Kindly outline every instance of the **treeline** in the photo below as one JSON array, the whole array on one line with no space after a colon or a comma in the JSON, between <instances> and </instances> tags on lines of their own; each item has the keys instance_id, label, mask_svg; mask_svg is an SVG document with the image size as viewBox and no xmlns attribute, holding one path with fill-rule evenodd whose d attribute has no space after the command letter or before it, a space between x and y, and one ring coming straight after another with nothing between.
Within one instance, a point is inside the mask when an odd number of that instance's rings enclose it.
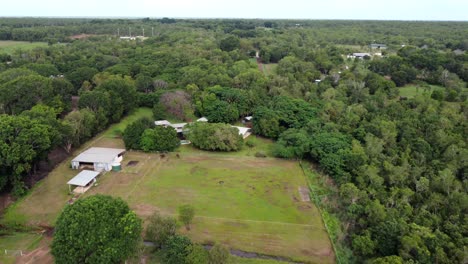
<instances>
[{"instance_id":1,"label":"treeline","mask_svg":"<svg viewBox=\"0 0 468 264\"><path fill-rule=\"evenodd\" d=\"M144 30L147 36L159 35L160 32L170 28L184 29L195 28L212 31L220 29L226 34L231 34L240 38L259 38L263 36L272 35L280 36L295 31L301 34L303 39L313 36L317 44L325 45L329 43L368 46L372 41L398 47L403 44L421 47L425 45L432 48L441 49L468 49L466 22L379 21L344 21L322 20L265 20L257 19L253 20L225 19L173 19L169 18L155 19L148 18L138 19L72 19L50 18L1 18L0 23L0 40L45 41L51 43L71 41L70 36L80 34L105 35L117 35L120 31L120 35L143 35Z\"/></svg>"}]
</instances>

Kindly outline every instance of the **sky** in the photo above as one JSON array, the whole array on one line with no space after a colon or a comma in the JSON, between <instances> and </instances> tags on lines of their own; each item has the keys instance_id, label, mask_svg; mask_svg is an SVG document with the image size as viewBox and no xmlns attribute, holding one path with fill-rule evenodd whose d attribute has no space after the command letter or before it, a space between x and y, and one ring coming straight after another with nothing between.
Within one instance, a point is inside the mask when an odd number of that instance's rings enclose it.
<instances>
[{"instance_id":1,"label":"sky","mask_svg":"<svg viewBox=\"0 0 468 264\"><path fill-rule=\"evenodd\" d=\"M280 0L198 0L194 1L186 0L2 0L0 7L0 17L22 16L43 17L142 17L159 18L163 17L178 18L268 18L291 19L320 19L405 20L445 20L468 21L468 0Z\"/></svg>"}]
</instances>

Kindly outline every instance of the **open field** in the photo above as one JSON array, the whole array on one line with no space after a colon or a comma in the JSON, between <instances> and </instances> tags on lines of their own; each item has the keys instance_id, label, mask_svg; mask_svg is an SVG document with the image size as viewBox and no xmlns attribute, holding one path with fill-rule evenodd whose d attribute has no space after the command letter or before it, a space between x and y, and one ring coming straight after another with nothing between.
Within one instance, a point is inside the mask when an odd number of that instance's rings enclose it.
<instances>
[{"instance_id":1,"label":"open field","mask_svg":"<svg viewBox=\"0 0 468 264\"><path fill-rule=\"evenodd\" d=\"M250 137L257 145L253 148L245 147L242 151L235 153L224 153L199 151L189 145L180 147L177 153L171 153L164 156L130 151L125 154L122 172L108 172L98 178L98 184L84 195L105 194L123 198L138 215L144 219L156 211L168 215L176 215L178 206L189 202L195 207L196 215L190 232L181 227L180 231L200 243L222 242L233 248L249 252L286 257L299 261L318 263L334 263L334 255L331 244L322 222L320 214L312 202L303 202L299 193L299 188L308 186L298 162L269 158L255 158L254 153L258 151L268 151L269 141L258 138ZM8 209L3 220L8 223L35 225L54 225L57 217L70 198L66 182L77 174L76 170L69 169L70 158L55 169L26 196ZM74 154L91 146L110 147L123 147L123 142L113 134L116 129L123 130L131 120L148 112L140 109L134 116L127 117L121 124L112 127L91 141ZM135 166L127 166L128 161L139 161ZM271 263L274 261L244 262L243 263Z\"/></svg>"},{"instance_id":2,"label":"open field","mask_svg":"<svg viewBox=\"0 0 468 264\"><path fill-rule=\"evenodd\" d=\"M29 50L36 48L37 47L47 47L47 43L43 42L36 42L16 41L0 41L0 53L14 54L13 53L16 49Z\"/></svg>"},{"instance_id":3,"label":"open field","mask_svg":"<svg viewBox=\"0 0 468 264\"><path fill-rule=\"evenodd\" d=\"M0 236L0 263L4 264L15 263L16 256L20 254L20 252L15 250L22 250L22 253L25 254L29 251L35 249L38 245L42 238L41 234L29 233L13 233L13 234L2 236ZM5 250L7 250L7 254L5 254Z\"/></svg>"},{"instance_id":4,"label":"open field","mask_svg":"<svg viewBox=\"0 0 468 264\"><path fill-rule=\"evenodd\" d=\"M416 96L417 95L429 94L429 95L435 90L442 90L446 89L440 86L433 85L429 85L427 88L415 85L406 85L406 86L399 88L398 88L400 92L400 96L403 96L408 98L412 98Z\"/></svg>"}]
</instances>

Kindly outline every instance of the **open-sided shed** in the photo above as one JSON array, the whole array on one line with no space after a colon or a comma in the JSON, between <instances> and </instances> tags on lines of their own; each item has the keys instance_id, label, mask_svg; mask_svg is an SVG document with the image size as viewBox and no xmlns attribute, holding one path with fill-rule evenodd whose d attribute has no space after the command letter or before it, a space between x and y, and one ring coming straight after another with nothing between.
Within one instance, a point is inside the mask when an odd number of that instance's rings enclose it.
<instances>
[{"instance_id":1,"label":"open-sided shed","mask_svg":"<svg viewBox=\"0 0 468 264\"><path fill-rule=\"evenodd\" d=\"M100 172L87 170L83 170L73 178L69 181L67 183L69 186L70 193L71 191L71 186L76 186L76 187L73 191L73 192L82 194L83 193L87 191L93 184L96 180L95 178L100 174Z\"/></svg>"},{"instance_id":2,"label":"open-sided shed","mask_svg":"<svg viewBox=\"0 0 468 264\"><path fill-rule=\"evenodd\" d=\"M79 169L83 166L92 166L95 171L103 171L101 170L110 171L112 168L112 164L121 162L123 157L122 156L126 149L103 148L97 147L93 147L83 152L72 160L71 163L73 169Z\"/></svg>"}]
</instances>

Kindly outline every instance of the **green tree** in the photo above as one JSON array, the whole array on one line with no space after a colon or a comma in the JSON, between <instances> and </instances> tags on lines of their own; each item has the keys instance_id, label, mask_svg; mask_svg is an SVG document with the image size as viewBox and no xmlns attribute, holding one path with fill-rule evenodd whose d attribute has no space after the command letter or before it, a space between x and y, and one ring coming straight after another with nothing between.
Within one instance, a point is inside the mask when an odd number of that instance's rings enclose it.
<instances>
[{"instance_id":1,"label":"green tree","mask_svg":"<svg viewBox=\"0 0 468 264\"><path fill-rule=\"evenodd\" d=\"M142 74L138 74L135 80L136 82L136 87L139 92L143 92L148 93L154 91L153 80L150 76Z\"/></svg>"},{"instance_id":2,"label":"green tree","mask_svg":"<svg viewBox=\"0 0 468 264\"><path fill-rule=\"evenodd\" d=\"M170 127L156 126L156 127L144 130L140 140L139 144L142 150L146 152L155 151L172 151L180 145L180 141L177 136L177 133L174 128Z\"/></svg>"},{"instance_id":3,"label":"green tree","mask_svg":"<svg viewBox=\"0 0 468 264\"><path fill-rule=\"evenodd\" d=\"M154 243L156 248L162 248L166 243L170 237L176 235L177 226L177 222L175 218L171 217L166 217L162 216L157 212L156 212L150 217L145 236L146 240L150 241Z\"/></svg>"},{"instance_id":4,"label":"green tree","mask_svg":"<svg viewBox=\"0 0 468 264\"><path fill-rule=\"evenodd\" d=\"M174 235L169 238L163 249L163 254L165 263L170 264L183 264L187 263L186 261L187 257L190 253L190 247L192 243L189 238L179 235Z\"/></svg>"},{"instance_id":5,"label":"green tree","mask_svg":"<svg viewBox=\"0 0 468 264\"><path fill-rule=\"evenodd\" d=\"M208 263L208 259L209 255L208 253L202 245L196 244L192 244L186 249L190 252L187 256L186 259L186 263L189 264L204 264Z\"/></svg>"},{"instance_id":6,"label":"green tree","mask_svg":"<svg viewBox=\"0 0 468 264\"><path fill-rule=\"evenodd\" d=\"M190 226L192 222L195 215L195 210L192 205L186 204L185 205L179 206L178 210L179 214L179 219L185 226L187 230L190 230Z\"/></svg>"},{"instance_id":7,"label":"green tree","mask_svg":"<svg viewBox=\"0 0 468 264\"><path fill-rule=\"evenodd\" d=\"M230 263L231 258L230 253L228 248L221 244L217 243L210 249L209 254L209 259L208 263L211 264L226 264Z\"/></svg>"},{"instance_id":8,"label":"green tree","mask_svg":"<svg viewBox=\"0 0 468 264\"><path fill-rule=\"evenodd\" d=\"M239 118L239 114L238 110L236 106L224 101L218 100L215 101L215 102L205 109L205 115L209 121L209 122L214 123L230 123L237 120Z\"/></svg>"},{"instance_id":9,"label":"green tree","mask_svg":"<svg viewBox=\"0 0 468 264\"><path fill-rule=\"evenodd\" d=\"M123 133L123 140L125 144L126 149L130 149L137 150L141 149L140 142L143 134L146 129L149 129L154 128L154 122L151 120L147 118L142 118L135 121L127 126Z\"/></svg>"},{"instance_id":10,"label":"green tree","mask_svg":"<svg viewBox=\"0 0 468 264\"><path fill-rule=\"evenodd\" d=\"M27 76L21 76L0 86L0 104L2 106L4 112L10 114L18 114L25 110L28 110L38 103L50 104L54 98L52 81L48 78L37 75L31 75Z\"/></svg>"},{"instance_id":11,"label":"green tree","mask_svg":"<svg viewBox=\"0 0 468 264\"><path fill-rule=\"evenodd\" d=\"M220 45L220 49L224 51L232 51L240 47L240 40L238 37L234 36L229 36L221 40Z\"/></svg>"},{"instance_id":12,"label":"green tree","mask_svg":"<svg viewBox=\"0 0 468 264\"><path fill-rule=\"evenodd\" d=\"M140 236L142 229L142 222L123 200L101 195L97 195L80 199L73 204L66 206L57 220L54 237L51 247L51 252L55 259L55 263L117 263L122 262L132 255L136 250L141 240Z\"/></svg>"},{"instance_id":13,"label":"green tree","mask_svg":"<svg viewBox=\"0 0 468 264\"><path fill-rule=\"evenodd\" d=\"M192 142L194 146L204 150L210 150L231 151L235 151L240 150L243 145L243 139L239 132L237 128L231 126L226 124L222 124L201 122L196 122L190 125L189 124L186 134L187 138Z\"/></svg>"},{"instance_id":14,"label":"green tree","mask_svg":"<svg viewBox=\"0 0 468 264\"><path fill-rule=\"evenodd\" d=\"M18 196L23 195L25 187L22 181L22 177L31 170L35 163L41 160L50 150L53 145L53 140L56 135L53 131L51 127L45 124L41 124L39 120L33 120L26 116L18 116L0 115L0 178L4 178L1 182L0 188L5 186L8 181L13 185L13 195Z\"/></svg>"}]
</instances>

